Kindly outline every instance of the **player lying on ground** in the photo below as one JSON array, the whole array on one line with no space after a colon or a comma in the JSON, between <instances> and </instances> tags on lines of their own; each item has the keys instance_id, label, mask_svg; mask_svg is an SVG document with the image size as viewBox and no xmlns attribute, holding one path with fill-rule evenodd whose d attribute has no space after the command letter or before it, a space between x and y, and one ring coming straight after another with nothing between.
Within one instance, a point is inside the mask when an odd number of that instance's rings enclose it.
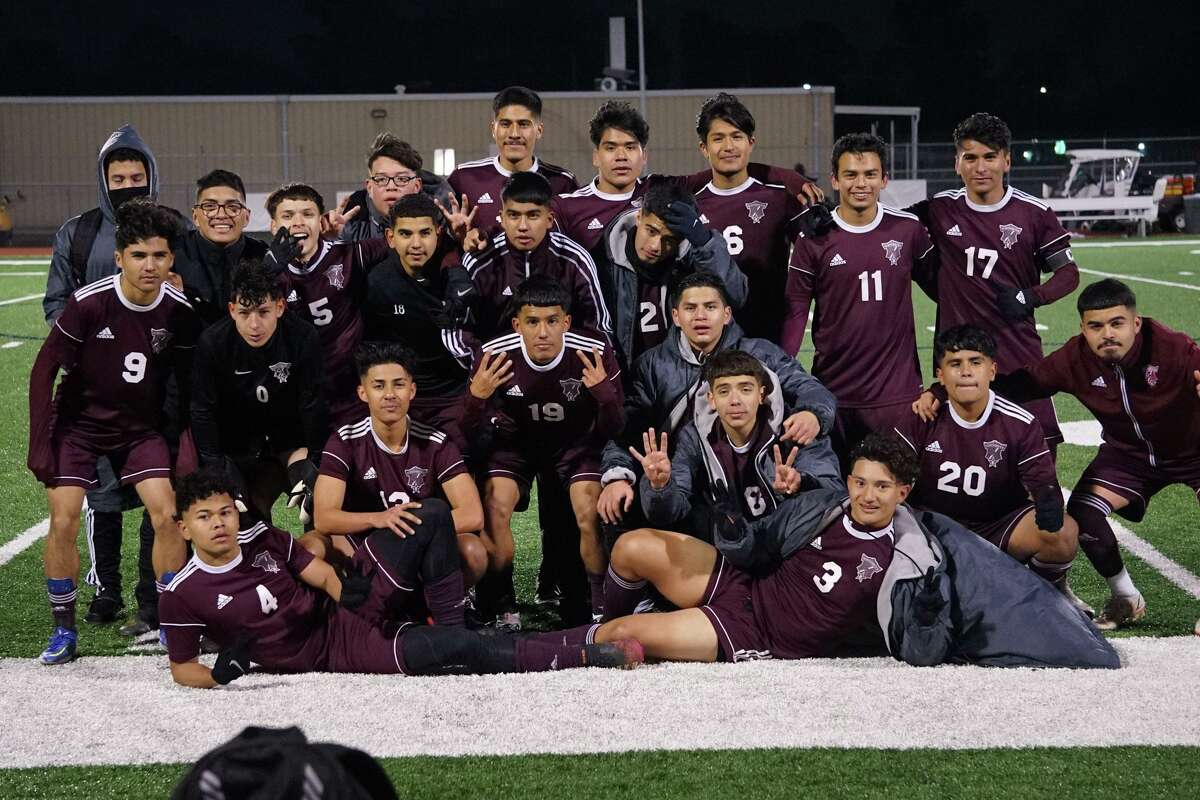
<instances>
[{"instance_id":1,"label":"player lying on ground","mask_svg":"<svg viewBox=\"0 0 1200 800\"><path fill-rule=\"evenodd\" d=\"M349 609L371 600L371 582L367 577L351 573L344 582L329 564L311 554L288 534L261 523L241 532L231 484L221 473L201 471L180 479L177 489L177 519L182 536L193 544L193 557L169 585L160 602L161 624L165 630L172 677L178 684L205 689L225 684L249 672L251 661L278 673L316 671L424 675L539 671L586 666L628 667L641 661L641 648L635 641L607 645L560 645L547 641L532 641L496 634L485 636L456 627L403 624L385 632ZM375 534L383 552L395 556L386 566L396 577L409 577L420 561L410 557L412 548L390 546L401 541L388 530ZM222 647L212 669L198 662L200 638L202 634ZM441 507L443 530L449 530L448 509L438 501L428 501ZM443 553L452 559L457 552L450 546Z\"/></svg>"},{"instance_id":2,"label":"player lying on ground","mask_svg":"<svg viewBox=\"0 0 1200 800\"><path fill-rule=\"evenodd\" d=\"M989 388L996 372L994 339L979 327L964 325L946 329L936 337L934 356L937 377L950 399L928 423L910 411L894 430L911 447L921 463L920 477L910 498L911 506L936 511L951 517L1028 566L1081 606L1067 585L1067 575L1077 551L1077 527L1073 519L1064 515L1064 503L1049 449L1034 415Z\"/></svg>"},{"instance_id":3,"label":"player lying on ground","mask_svg":"<svg viewBox=\"0 0 1200 800\"><path fill-rule=\"evenodd\" d=\"M664 432L656 439L654 428L643 434L644 453L629 448L644 470L639 489L645 517L653 526L692 532L702 537L708 533L711 505L723 498L730 498L745 518L756 519L772 512L783 499L804 489L820 488L824 484L812 476L837 474L836 460L826 438L816 440L807 447L795 447L781 439L784 405L778 382L754 356L739 350L724 350L706 361L692 420L681 429L673 454L668 458L668 435Z\"/></svg>"},{"instance_id":4,"label":"player lying on ground","mask_svg":"<svg viewBox=\"0 0 1200 800\"><path fill-rule=\"evenodd\" d=\"M453 570L439 569L422 574L427 601L436 623L462 625L464 587L475 584L487 568L487 554L478 534L483 527L483 512L476 486L457 447L444 433L411 419L408 411L419 388L412 376L413 355L397 343L365 343L355 356L360 377L359 394L370 411L366 417L333 433L323 449L314 500L316 530L303 537L304 546L327 561L341 565L351 559L359 572L375 572L376 593L383 601L398 588L379 563L379 555L367 544L374 531L384 531L399 541L408 537L427 538L431 534L421 522L421 504L433 497L449 503L452 519L450 547L456 551ZM372 619L380 622L387 614L381 605Z\"/></svg>"},{"instance_id":5,"label":"player lying on ground","mask_svg":"<svg viewBox=\"0 0 1200 800\"><path fill-rule=\"evenodd\" d=\"M1123 282L1108 278L1086 286L1077 299L1081 331L1059 349L1013 373L998 375L995 388L1015 400L1048 397L1060 391L1074 395L1102 425L1105 440L1074 488L1066 509L1078 523L1080 545L1113 593L1096 623L1107 631L1134 622L1145 615L1145 602L1126 570L1115 537L1106 517L1114 512L1136 523L1144 517L1152 497L1167 486L1181 482L1200 495L1200 349L1191 337L1138 314L1135 295ZM917 402L927 418L938 405L928 393Z\"/></svg>"}]
</instances>

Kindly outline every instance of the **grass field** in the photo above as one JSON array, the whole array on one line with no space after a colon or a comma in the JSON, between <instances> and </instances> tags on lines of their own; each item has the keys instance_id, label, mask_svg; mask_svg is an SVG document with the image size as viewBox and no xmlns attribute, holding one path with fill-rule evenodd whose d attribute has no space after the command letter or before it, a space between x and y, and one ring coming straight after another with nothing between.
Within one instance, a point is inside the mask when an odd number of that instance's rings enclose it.
<instances>
[{"instance_id":1,"label":"grass field","mask_svg":"<svg viewBox=\"0 0 1200 800\"><path fill-rule=\"evenodd\" d=\"M387 759L385 764L405 796L458 797L482 787L495 796L542 794L681 796L735 792L767 796L795 795L804 789L837 796L987 797L1002 793L1036 797L1108 797L1139 792L1147 796L1181 796L1195 792L1200 748L1111 748L999 750L746 750L657 752L584 756L537 756ZM44 493L25 468L28 372L45 330L39 301L19 299L39 295L45 284L46 259L0 257L0 400L11 413L0 417L0 653L0 676L4 676L3 658L32 659L44 647L49 627L39 541L14 554L13 541L46 518ZM1076 245L1075 256L1084 271L1082 285L1105 275L1130 275L1143 313L1175 328L1200 337L1200 241L1159 239L1131 246ZM183 764L0 770L0 797L163 796L184 768ZM1177 485L1155 498L1146 522L1126 527L1192 575L1200 574L1200 515L1192 492ZM1117 636L1188 636L1200 615L1200 599L1171 582L1157 570L1127 553L1127 565L1150 606L1145 622ZM1047 351L1056 347L1079 330L1073 296L1037 313ZM536 515L531 511L518 520L518 590L530 600L537 556ZM120 655L133 653L114 628L81 627L81 655ZM1092 447L1065 445L1059 449L1059 480L1070 489L1094 452ZM1071 581L1079 596L1099 606L1107 596L1107 588L1081 555ZM131 603L135 572L137 518L128 514L124 567L127 602ZM932 305L917 292L918 339L928 342L933 319ZM1062 422L1088 419L1087 412L1070 397L1055 401ZM5 756L5 740L21 733L6 726L0 734L0 766L21 766ZM81 613L91 591L81 590ZM928 367L929 349L922 351L923 366ZM1014 732L1013 747L1021 745L1020 732Z\"/></svg>"}]
</instances>

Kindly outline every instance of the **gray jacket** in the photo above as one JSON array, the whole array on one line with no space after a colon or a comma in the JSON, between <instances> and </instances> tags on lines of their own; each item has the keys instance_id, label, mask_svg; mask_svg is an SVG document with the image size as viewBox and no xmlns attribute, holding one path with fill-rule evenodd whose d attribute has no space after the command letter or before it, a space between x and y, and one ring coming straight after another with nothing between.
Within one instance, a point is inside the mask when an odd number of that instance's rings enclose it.
<instances>
[{"instance_id":1,"label":"gray jacket","mask_svg":"<svg viewBox=\"0 0 1200 800\"><path fill-rule=\"evenodd\" d=\"M97 158L97 173L99 206L103 216L101 224L88 256L85 285L115 273L117 269L113 256L115 249L115 214L109 197L104 162L105 156L116 148L129 148L144 154L148 164L148 182L151 199L157 201L159 188L159 177L155 156L131 124L125 124L112 133L99 151ZM71 293L80 287L74 278L69 259L71 243L80 220L81 215L67 220L56 234L43 305L44 316L48 324L53 322L62 312Z\"/></svg>"},{"instance_id":2,"label":"gray jacket","mask_svg":"<svg viewBox=\"0 0 1200 800\"><path fill-rule=\"evenodd\" d=\"M712 503L718 500L717 487L731 491L730 482L714 452L709 439L711 433L720 422L716 411L707 400L707 383L697 393L693 418L677 435L671 458L671 478L662 489L654 489L643 474L639 487L639 494L647 520L651 525L675 530L686 519L697 501ZM742 487L743 492L755 492L763 506L761 514L769 514L777 508L785 497L774 491L775 466L773 453L786 411L778 377L768 369L773 386L767 399L769 435L755 440L753 457L758 485ZM827 436L820 436L801 449L793 466L805 475L802 490L821 489L836 490L843 485L837 460ZM744 497L734 497L740 508Z\"/></svg>"},{"instance_id":3,"label":"gray jacket","mask_svg":"<svg viewBox=\"0 0 1200 800\"><path fill-rule=\"evenodd\" d=\"M1121 666L1115 650L1089 620L1047 582L1004 553L948 517L928 512L917 512L901 504L894 517L894 555L877 598L877 618L889 651L895 658L920 667L948 662L996 666L1115 668ZM774 514L751 523L722 527L713 544L735 566L756 574L768 573L790 556L807 545L839 515L848 511L849 502L844 492L806 491L783 502ZM926 589L924 615L917 597Z\"/></svg>"},{"instance_id":4,"label":"gray jacket","mask_svg":"<svg viewBox=\"0 0 1200 800\"><path fill-rule=\"evenodd\" d=\"M592 254L595 261L606 303L612 316L613 338L616 344L618 359L624 369L628 368L633 347L636 326L640 317L638 284L639 276L629 258L628 246L636 228L637 208L632 208L616 217L608 226ZM670 291L679 280L691 273L701 271L712 273L723 282L732 307L735 311L745 304L749 292L747 278L730 256L724 238L714 233L704 247L694 248L685 240L681 242L676 260L672 264L663 266L663 284Z\"/></svg>"},{"instance_id":5,"label":"gray jacket","mask_svg":"<svg viewBox=\"0 0 1200 800\"><path fill-rule=\"evenodd\" d=\"M347 242L355 242L373 238L383 237L387 228L387 215L378 211L363 188L352 194L347 204L347 210L357 206L361 210L344 226L339 238ZM418 173L422 182L422 191L433 197L445 206L449 208L449 199L452 194L448 181L427 170L421 169Z\"/></svg>"},{"instance_id":6,"label":"gray jacket","mask_svg":"<svg viewBox=\"0 0 1200 800\"><path fill-rule=\"evenodd\" d=\"M672 328L664 342L642 354L634 363L625 403L625 436L606 445L603 455L603 484L622 479L635 482L641 469L626 448L631 444L640 445L642 433L651 427L675 435L687 420L692 400L698 394L702 362L688 342L682 330ZM802 411L811 411L820 422L822 438L827 437L833 425L836 403L832 394L794 359L776 345L766 340L746 337L735 321L726 327L713 353L735 349L744 351L756 357L773 375L782 394L786 417Z\"/></svg>"}]
</instances>

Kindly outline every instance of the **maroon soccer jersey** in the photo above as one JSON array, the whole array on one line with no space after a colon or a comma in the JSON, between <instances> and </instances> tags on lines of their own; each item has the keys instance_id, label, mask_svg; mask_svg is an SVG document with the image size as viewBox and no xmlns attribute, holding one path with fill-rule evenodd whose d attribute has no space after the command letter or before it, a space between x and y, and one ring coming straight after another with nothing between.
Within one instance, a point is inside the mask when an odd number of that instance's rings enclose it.
<instances>
[{"instance_id":1,"label":"maroon soccer jersey","mask_svg":"<svg viewBox=\"0 0 1200 800\"><path fill-rule=\"evenodd\" d=\"M726 190L716 188L710 183L694 195L705 225L724 236L730 254L747 276L749 283L749 300L735 317L748 336L779 343L786 309L784 294L788 271L789 250L796 235L795 222L801 211L800 202L782 185L764 183L749 177L741 186Z\"/></svg>"},{"instance_id":2,"label":"maroon soccer jersey","mask_svg":"<svg viewBox=\"0 0 1200 800\"><path fill-rule=\"evenodd\" d=\"M944 514L971 528L991 523L1030 503L1030 494L1040 488L1058 486L1054 463L1037 420L1028 411L992 391L983 415L974 423L963 420L948 401L942 404L936 420L926 423L913 413L894 429L920 458L920 474L909 501L912 505Z\"/></svg>"},{"instance_id":3,"label":"maroon soccer jersey","mask_svg":"<svg viewBox=\"0 0 1200 800\"><path fill-rule=\"evenodd\" d=\"M1042 356L1041 342L1032 317L1014 322L1002 316L997 308L995 287L1020 288L1047 302L1069 293L1078 282L1077 269L1070 260L1070 237L1053 212L1040 201L1010 186L999 202L984 207L969 200L965 188L942 192L914 207L926 226L939 254L937 332L966 322L982 327L997 339L997 362L1001 372L1014 370ZM1056 285L1047 291L1040 286L1041 272L1061 259L1065 264L1051 280Z\"/></svg>"},{"instance_id":4,"label":"maroon soccer jersey","mask_svg":"<svg viewBox=\"0 0 1200 800\"><path fill-rule=\"evenodd\" d=\"M771 657L793 659L829 655L844 638L875 618L877 596L884 574L892 561L894 532L891 526L879 531L864 531L854 525L849 515L843 515L826 527L812 543L793 554L772 573L754 581L751 593L755 618L767 639Z\"/></svg>"},{"instance_id":5,"label":"maroon soccer jersey","mask_svg":"<svg viewBox=\"0 0 1200 800\"><path fill-rule=\"evenodd\" d=\"M519 334L515 333L492 340L482 346L483 353L505 353L512 364L511 377L486 403L468 394L464 423L464 429L472 429L494 411L512 422L513 432L498 447L543 453L556 453L572 447L593 445L598 448L620 433L623 398L620 370L611 347L598 337L568 330L564 335L564 345L558 356L546 364L538 364L530 357ZM607 378L591 389L584 386L581 352L594 361L593 350L599 350ZM475 360L478 366L482 354L477 354Z\"/></svg>"},{"instance_id":6,"label":"maroon soccer jersey","mask_svg":"<svg viewBox=\"0 0 1200 800\"><path fill-rule=\"evenodd\" d=\"M575 192L558 194L554 199L553 208L557 229L591 252L600 240L604 230L615 217L631 207L641 207L641 197L647 186L646 180L640 177L630 191L618 194L605 193L598 188L596 178Z\"/></svg>"},{"instance_id":7,"label":"maroon soccer jersey","mask_svg":"<svg viewBox=\"0 0 1200 800\"><path fill-rule=\"evenodd\" d=\"M362 312L366 271L391 253L384 239L376 238L351 243L325 239L311 260L304 265L290 264L286 272L290 286L287 301L288 308L317 327L324 355L326 396L332 419L339 421L351 410L361 405L355 394L358 379L353 360L354 353L361 341L364 327Z\"/></svg>"},{"instance_id":8,"label":"maroon soccer jersey","mask_svg":"<svg viewBox=\"0 0 1200 800\"><path fill-rule=\"evenodd\" d=\"M504 184L514 173L502 167L496 157L461 163L447 179L457 199L466 194L470 203L476 210L473 224L487 232L499 224L502 201L501 194ZM564 168L542 162L535 158L530 171L540 174L549 181L553 195L574 192L578 187L575 176Z\"/></svg>"},{"instance_id":9,"label":"maroon soccer jersey","mask_svg":"<svg viewBox=\"0 0 1200 800\"><path fill-rule=\"evenodd\" d=\"M409 418L407 439L398 452L392 451L377 437L369 416L359 422L341 427L331 436L322 452L320 473L345 482L346 486L342 507L344 511L360 513L386 510L391 506L432 497L446 499L441 484L467 471L458 449L444 433ZM357 545L356 537L351 536L352 544ZM357 539L370 532L365 531Z\"/></svg>"},{"instance_id":10,"label":"maroon soccer jersey","mask_svg":"<svg viewBox=\"0 0 1200 800\"><path fill-rule=\"evenodd\" d=\"M51 430L58 436L68 431L91 442L100 450L117 447L159 429L167 378L181 363L189 363L199 331L199 320L182 293L164 281L157 296L148 306L138 306L129 301L121 290L119 273L81 288L71 296L43 346L30 379L31 448L49 448ZM54 403L49 402L54 372L61 367L64 372Z\"/></svg>"},{"instance_id":11,"label":"maroon soccer jersey","mask_svg":"<svg viewBox=\"0 0 1200 800\"><path fill-rule=\"evenodd\" d=\"M835 228L817 238L798 236L792 253L787 284L788 317L783 345L789 355L798 351L811 299L817 301L811 328L816 349L812 372L836 397L839 407L876 407L913 399L922 389L916 346L912 302L912 279L926 268L922 259L932 258L933 245L917 216L880 205L874 220L866 226L850 226L834 211Z\"/></svg>"},{"instance_id":12,"label":"maroon soccer jersey","mask_svg":"<svg viewBox=\"0 0 1200 800\"><path fill-rule=\"evenodd\" d=\"M336 606L330 598L303 585L298 576L314 558L288 534L261 523L236 534L242 551L228 564L213 568L194 555L173 579L159 599L160 622L166 632L168 654L171 662L184 663L199 656L201 634L222 646L230 646L244 633L254 638L250 656L257 663L276 671L291 672L318 670L324 662L327 634L326 625Z\"/></svg>"}]
</instances>

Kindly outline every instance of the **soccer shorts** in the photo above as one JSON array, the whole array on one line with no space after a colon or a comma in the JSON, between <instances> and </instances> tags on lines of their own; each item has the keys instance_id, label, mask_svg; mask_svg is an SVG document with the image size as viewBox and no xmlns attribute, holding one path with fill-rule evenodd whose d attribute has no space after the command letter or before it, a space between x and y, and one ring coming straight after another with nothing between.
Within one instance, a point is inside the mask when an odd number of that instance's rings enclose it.
<instances>
[{"instance_id":1,"label":"soccer shorts","mask_svg":"<svg viewBox=\"0 0 1200 800\"><path fill-rule=\"evenodd\" d=\"M1094 458L1084 471L1073 491L1077 492L1090 485L1100 486L1126 499L1129 504L1115 513L1133 522L1142 521L1152 497L1167 486L1177 483L1186 484L1200 500L1200 458L1190 459L1179 459L1153 466L1143 459L1127 453L1104 442Z\"/></svg>"},{"instance_id":2,"label":"soccer shorts","mask_svg":"<svg viewBox=\"0 0 1200 800\"><path fill-rule=\"evenodd\" d=\"M718 660L732 662L772 658L765 636L762 632L754 614L751 590L752 580L750 575L734 567L722 556L718 556L709 580L699 609L706 615L716 634L719 646Z\"/></svg>"},{"instance_id":3,"label":"soccer shorts","mask_svg":"<svg viewBox=\"0 0 1200 800\"><path fill-rule=\"evenodd\" d=\"M53 438L52 446L54 450L58 474L47 483L47 487L76 486L88 489L98 488L100 484L96 463L101 456L107 456L122 486L131 486L150 478L170 478L172 460L166 440L157 433L147 434L114 448L103 445L80 433L68 430Z\"/></svg>"},{"instance_id":4,"label":"soccer shorts","mask_svg":"<svg viewBox=\"0 0 1200 800\"><path fill-rule=\"evenodd\" d=\"M911 406L914 398L903 402L874 407L850 407L838 406L831 435L831 444L845 470L848 460L850 451L856 446L869 434L875 432L891 432L904 418L905 414L912 415Z\"/></svg>"},{"instance_id":5,"label":"soccer shorts","mask_svg":"<svg viewBox=\"0 0 1200 800\"><path fill-rule=\"evenodd\" d=\"M463 411L462 396L427 396L418 393L413 399L409 408L409 415L415 420L445 433L461 452L465 452L467 444L461 428L461 419Z\"/></svg>"},{"instance_id":6,"label":"soccer shorts","mask_svg":"<svg viewBox=\"0 0 1200 800\"><path fill-rule=\"evenodd\" d=\"M1042 428L1043 437L1047 444L1053 447L1065 440L1059 426L1055 408L1051 398L1045 398L1022 403L1021 407L1035 416Z\"/></svg>"},{"instance_id":7,"label":"soccer shorts","mask_svg":"<svg viewBox=\"0 0 1200 800\"><path fill-rule=\"evenodd\" d=\"M405 674L403 651L401 639L407 623L386 631L371 624L356 614L339 607L328 618L322 671L338 673Z\"/></svg>"},{"instance_id":8,"label":"soccer shorts","mask_svg":"<svg viewBox=\"0 0 1200 800\"><path fill-rule=\"evenodd\" d=\"M1002 551L1006 552L1012 533L1023 518L1034 511L1035 507L1031 502L996 520L985 523L979 523L967 526L981 537L992 543Z\"/></svg>"},{"instance_id":9,"label":"soccer shorts","mask_svg":"<svg viewBox=\"0 0 1200 800\"><path fill-rule=\"evenodd\" d=\"M565 487L575 482L590 481L599 482L601 477L600 458L600 448L592 446L575 446L553 453L543 454L498 448L490 454L487 464L487 477L506 477L517 481L525 492L535 478L539 473L552 473Z\"/></svg>"}]
</instances>

